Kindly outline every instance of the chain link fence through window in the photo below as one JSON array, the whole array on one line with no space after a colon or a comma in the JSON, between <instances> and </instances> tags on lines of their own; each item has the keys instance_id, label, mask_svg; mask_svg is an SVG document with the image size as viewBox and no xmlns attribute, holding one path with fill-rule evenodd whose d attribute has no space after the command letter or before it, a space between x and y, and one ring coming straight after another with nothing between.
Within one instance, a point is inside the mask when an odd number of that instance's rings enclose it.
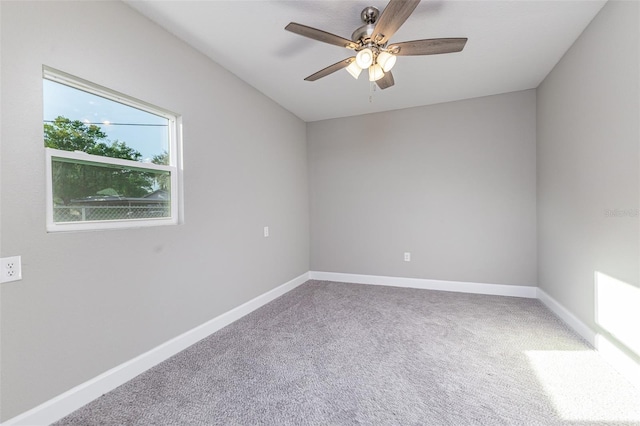
<instances>
[{"instance_id":1,"label":"chain link fence through window","mask_svg":"<svg viewBox=\"0 0 640 426\"><path fill-rule=\"evenodd\" d=\"M158 204L138 206L133 205L129 206L54 206L54 221L58 223L65 222L99 221L112 220L141 219L171 217L170 203L158 203Z\"/></svg>"}]
</instances>

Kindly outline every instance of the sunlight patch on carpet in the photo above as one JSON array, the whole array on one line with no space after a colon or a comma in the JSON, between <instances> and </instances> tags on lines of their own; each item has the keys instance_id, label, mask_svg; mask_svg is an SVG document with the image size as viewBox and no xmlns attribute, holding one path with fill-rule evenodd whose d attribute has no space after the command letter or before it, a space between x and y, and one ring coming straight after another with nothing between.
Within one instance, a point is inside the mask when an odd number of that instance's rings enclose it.
<instances>
[{"instance_id":1,"label":"sunlight patch on carpet","mask_svg":"<svg viewBox=\"0 0 640 426\"><path fill-rule=\"evenodd\" d=\"M568 421L609 422L640 422L640 397L637 389L615 371L594 351L532 351L525 351L526 356L547 396L553 404L559 417Z\"/></svg>"}]
</instances>

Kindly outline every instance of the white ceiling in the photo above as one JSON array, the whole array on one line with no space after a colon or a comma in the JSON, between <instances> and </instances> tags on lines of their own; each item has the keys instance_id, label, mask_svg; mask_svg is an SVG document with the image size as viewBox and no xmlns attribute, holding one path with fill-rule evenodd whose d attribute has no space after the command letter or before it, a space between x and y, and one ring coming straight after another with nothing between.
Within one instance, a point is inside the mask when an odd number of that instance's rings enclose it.
<instances>
[{"instance_id":1,"label":"white ceiling","mask_svg":"<svg viewBox=\"0 0 640 426\"><path fill-rule=\"evenodd\" d=\"M352 51L306 38L283 29L291 21L314 27L347 38L361 25L360 12L366 6L373 5L383 10L388 1L369 0L279 1L268 0L246 1L180 1L124 0L131 6L194 47L305 121L314 121L431 104L536 88L602 7L606 0L501 1L485 0L462 1L442 0L423 0L405 23L392 38L391 42L444 37L465 37L469 39L463 52L442 55L399 57L393 71L396 85L386 90L376 90L370 102L371 86L364 71L356 82L344 69L314 82L303 81L308 75L352 55Z\"/></svg>"}]
</instances>

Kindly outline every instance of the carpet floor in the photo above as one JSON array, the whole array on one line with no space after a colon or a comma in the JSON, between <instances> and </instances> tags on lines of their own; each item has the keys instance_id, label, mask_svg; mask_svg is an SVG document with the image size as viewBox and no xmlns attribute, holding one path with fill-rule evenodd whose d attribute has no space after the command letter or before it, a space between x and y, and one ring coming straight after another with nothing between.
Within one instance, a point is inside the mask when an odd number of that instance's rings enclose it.
<instances>
[{"instance_id":1,"label":"carpet floor","mask_svg":"<svg viewBox=\"0 0 640 426\"><path fill-rule=\"evenodd\" d=\"M611 369L588 344L579 338L537 300L320 281L310 281L212 335L62 419L56 425L574 425L640 425L640 391Z\"/></svg>"}]
</instances>

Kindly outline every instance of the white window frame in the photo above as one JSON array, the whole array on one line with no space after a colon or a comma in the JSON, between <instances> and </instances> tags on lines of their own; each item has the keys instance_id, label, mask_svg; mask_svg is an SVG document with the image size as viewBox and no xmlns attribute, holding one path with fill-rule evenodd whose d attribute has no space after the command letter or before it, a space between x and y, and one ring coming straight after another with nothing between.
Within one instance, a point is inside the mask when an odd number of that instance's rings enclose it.
<instances>
[{"instance_id":1,"label":"white window frame","mask_svg":"<svg viewBox=\"0 0 640 426\"><path fill-rule=\"evenodd\" d=\"M45 66L43 70L43 78L59 83L157 115L167 119L169 124L169 165L161 165L94 155L79 151L66 151L45 147L46 173L46 226L47 232L98 230L146 227L151 226L174 225L182 223L183 208L182 195L181 130L181 117L171 112L68 74ZM108 220L61 222L54 222L53 181L53 158L57 158L85 163L93 163L97 165L127 167L135 170L164 171L170 173L170 217Z\"/></svg>"}]
</instances>

